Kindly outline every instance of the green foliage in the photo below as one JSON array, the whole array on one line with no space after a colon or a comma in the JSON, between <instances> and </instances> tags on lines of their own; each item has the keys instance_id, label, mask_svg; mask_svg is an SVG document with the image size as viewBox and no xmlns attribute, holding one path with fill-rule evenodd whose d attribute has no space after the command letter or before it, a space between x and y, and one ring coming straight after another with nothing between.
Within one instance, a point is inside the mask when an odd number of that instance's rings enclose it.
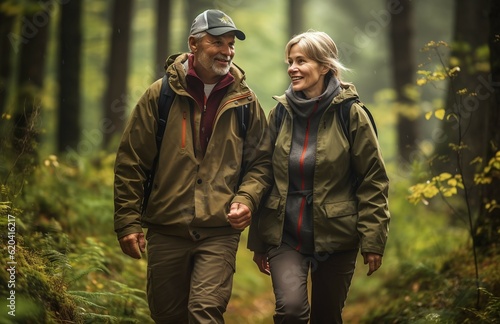
<instances>
[{"instance_id":1,"label":"green foliage","mask_svg":"<svg viewBox=\"0 0 500 324\"><path fill-rule=\"evenodd\" d=\"M411 194L408 196L408 200L413 203L416 204L420 202L428 203L427 199L431 198L439 194L440 194L444 197L450 197L457 194L458 190L464 188L461 175L459 174L452 175L452 174L446 172L433 177L429 180L424 183L420 183L410 187Z\"/></svg>"},{"instance_id":2,"label":"green foliage","mask_svg":"<svg viewBox=\"0 0 500 324\"><path fill-rule=\"evenodd\" d=\"M130 269L117 259L117 250L89 234L104 234L108 241L112 235L112 193L111 186L113 157L104 156L85 161L78 165L63 163L55 156L50 156L39 164L31 156L35 139L37 114L32 114L29 124L32 129L19 141L1 140L0 147L4 169L0 169L1 188L0 193L0 225L9 231L6 236L9 243L0 255L0 262L12 271L0 271L0 297L10 297L15 308L15 320L24 323L48 323L61 322L84 323L134 323L151 321L143 289L132 288L113 279L117 278L137 285L138 280L124 280L113 272ZM2 311L0 322L10 322L14 316ZM2 123L7 123L9 119L3 119ZM108 219L101 215L109 215Z\"/></svg>"},{"instance_id":3,"label":"green foliage","mask_svg":"<svg viewBox=\"0 0 500 324\"><path fill-rule=\"evenodd\" d=\"M462 140L463 136L460 126L463 112L458 108L448 111L438 106L433 110L426 113L427 120L433 116L440 120L446 119L447 120L453 119L457 121L458 125L458 143L447 143L456 156L459 162L457 174L451 174L447 172L432 176L424 182L418 183L410 187L410 194L407 199L415 204L421 202L428 204L428 199L434 197L439 194L445 199L458 194L459 189L466 190L463 182L464 170L468 164L473 165L479 165L479 169L474 175L474 182L476 185L489 184L493 181L493 178L500 179L500 150L496 154L485 166L481 166L481 158L479 157L471 161L462 161L462 152L468 149ZM426 52L430 51L438 57L440 63L434 71L424 70L417 71L422 77L417 80L417 84L421 86L430 83L447 80L453 84L454 78L460 71L460 67L455 65L451 59L452 68L448 67L443 60L442 47L448 48L448 44L442 41L438 42L432 41L425 45L422 51ZM461 89L456 92L456 96L475 96L476 94L466 89ZM491 211L499 206L495 200L485 201L486 209ZM448 157L434 156L428 160L431 169L434 162ZM464 47L468 44L461 43ZM469 51L469 49L461 49L465 51ZM431 62L431 56L429 56L429 62ZM461 45L457 43L455 47ZM470 202L466 200L466 205ZM467 192L465 196L467 199Z\"/></svg>"},{"instance_id":4,"label":"green foliage","mask_svg":"<svg viewBox=\"0 0 500 324\"><path fill-rule=\"evenodd\" d=\"M463 249L449 255L447 261L439 268L425 263L407 264L401 268L397 280L392 280L385 285L391 293L378 302L378 306L370 316L365 318L364 323L496 323L499 317L500 305L498 296L500 292L498 282L500 275L495 267L500 261L498 254L494 254L484 257L481 261L483 272L480 292L481 296L480 307L476 308L469 305L475 305L477 290L473 279L474 271L473 263L467 249Z\"/></svg>"},{"instance_id":5,"label":"green foliage","mask_svg":"<svg viewBox=\"0 0 500 324\"><path fill-rule=\"evenodd\" d=\"M373 313L365 318L366 323L494 323L498 318L499 307L498 298L500 294L498 266L500 257L495 250L477 255L474 243L472 215L463 178L465 168L476 168L475 183L480 184L498 179L498 154L484 166L481 160L462 161L462 153L469 148L460 140L462 135L458 128L458 142L448 144L460 162L456 174L437 171L436 164L446 162L450 157L433 155L432 149L421 153L423 159L412 166L412 182L419 182L409 186L408 202L413 203L419 218L425 218L424 223L419 228L419 234L425 237L430 226L437 226L430 218L437 217L449 224L438 232L429 247L437 243L453 245L438 253L432 253L428 250L415 250L421 258L406 259L397 270L397 281L392 278L383 284L388 293ZM445 42L429 42L423 50L433 52L440 60L439 64L434 70L418 71L421 78L417 80L417 85L434 84L444 81L454 82L455 75L460 72L460 68L452 63L451 68L447 68L443 60L442 47L448 47ZM460 123L461 110L448 111L437 104L433 110L426 113L427 120L434 116L439 120L454 120ZM475 95L466 89L461 89L456 92L457 97ZM408 237L414 247L425 242L425 239ZM494 199L486 202L486 207L490 210L497 208L497 203ZM460 225L455 219L463 215L468 219L467 226ZM444 238L453 230L458 234L455 238ZM431 259L428 255L442 255L437 259ZM441 201L430 200L436 196L442 197ZM463 239L469 235L468 241ZM423 210L430 214L426 215Z\"/></svg>"}]
</instances>

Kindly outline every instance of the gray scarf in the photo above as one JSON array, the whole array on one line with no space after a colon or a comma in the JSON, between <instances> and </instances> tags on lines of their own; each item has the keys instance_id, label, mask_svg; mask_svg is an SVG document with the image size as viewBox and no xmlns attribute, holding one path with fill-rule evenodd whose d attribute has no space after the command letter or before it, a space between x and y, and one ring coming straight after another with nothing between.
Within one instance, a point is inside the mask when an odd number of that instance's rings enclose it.
<instances>
[{"instance_id":1,"label":"gray scarf","mask_svg":"<svg viewBox=\"0 0 500 324\"><path fill-rule=\"evenodd\" d=\"M297 92L293 91L291 85L289 87L285 92L286 97L288 102L291 107L294 114L300 118L305 118L309 117L312 112L317 101L320 100L317 112L318 111L322 111L328 107L331 103L333 99L340 91L340 83L337 78L333 77L329 72L325 78L325 82L327 86L324 92L320 96L313 98L307 99L302 91Z\"/></svg>"}]
</instances>

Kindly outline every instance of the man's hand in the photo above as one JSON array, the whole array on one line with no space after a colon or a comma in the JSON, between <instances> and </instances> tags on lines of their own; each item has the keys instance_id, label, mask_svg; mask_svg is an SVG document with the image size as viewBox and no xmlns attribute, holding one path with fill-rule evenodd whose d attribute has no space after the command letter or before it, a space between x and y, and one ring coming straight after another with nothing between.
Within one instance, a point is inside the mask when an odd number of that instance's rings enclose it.
<instances>
[{"instance_id":1,"label":"man's hand","mask_svg":"<svg viewBox=\"0 0 500 324\"><path fill-rule=\"evenodd\" d=\"M369 269L367 275L368 276L369 276L377 270L379 269L382 264L382 255L381 255L374 253L363 253L364 263L369 265Z\"/></svg>"},{"instance_id":2,"label":"man's hand","mask_svg":"<svg viewBox=\"0 0 500 324\"><path fill-rule=\"evenodd\" d=\"M232 203L230 209L230 210L227 216L227 219L231 226L235 229L243 230L250 225L252 217L250 210L246 205L239 203Z\"/></svg>"},{"instance_id":3,"label":"man's hand","mask_svg":"<svg viewBox=\"0 0 500 324\"><path fill-rule=\"evenodd\" d=\"M138 233L133 233L123 237L119 239L120 246L123 252L133 258L137 259L141 259L141 253L145 253L145 243L144 232Z\"/></svg>"},{"instance_id":4,"label":"man's hand","mask_svg":"<svg viewBox=\"0 0 500 324\"><path fill-rule=\"evenodd\" d=\"M260 271L261 272L267 275L270 275L270 269L267 257L267 254L265 254L254 252L253 260L257 265Z\"/></svg>"}]
</instances>

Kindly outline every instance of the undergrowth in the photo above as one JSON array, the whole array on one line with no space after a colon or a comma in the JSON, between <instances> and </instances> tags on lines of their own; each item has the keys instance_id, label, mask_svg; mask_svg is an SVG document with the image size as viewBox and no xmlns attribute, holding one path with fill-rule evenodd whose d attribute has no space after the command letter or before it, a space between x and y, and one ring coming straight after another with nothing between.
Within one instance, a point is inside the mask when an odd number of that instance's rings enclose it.
<instances>
[{"instance_id":1,"label":"undergrowth","mask_svg":"<svg viewBox=\"0 0 500 324\"><path fill-rule=\"evenodd\" d=\"M500 258L498 251L482 256L480 261L481 273L480 308L475 307L477 293L476 289L474 263L468 250L464 248L449 255L447 261L440 268L423 262L418 264L407 264L402 267L397 280L392 279L384 284L389 293L380 300L369 315L365 317L363 323L497 323L500 318L500 275L498 269Z\"/></svg>"},{"instance_id":2,"label":"undergrowth","mask_svg":"<svg viewBox=\"0 0 500 324\"><path fill-rule=\"evenodd\" d=\"M128 323L151 322L143 288L146 278L136 275L137 263L133 264L122 256L112 231L112 157L102 155L77 166L59 161L55 155L42 160L36 153L37 142L36 121L30 120L30 129L21 140L13 140L8 130L11 125L4 117L0 122L2 126L2 139L0 143L0 179L1 183L0 198L0 222L2 242L0 261L6 270L0 272L0 295L7 305L7 310L0 312L0 323Z\"/></svg>"}]
</instances>

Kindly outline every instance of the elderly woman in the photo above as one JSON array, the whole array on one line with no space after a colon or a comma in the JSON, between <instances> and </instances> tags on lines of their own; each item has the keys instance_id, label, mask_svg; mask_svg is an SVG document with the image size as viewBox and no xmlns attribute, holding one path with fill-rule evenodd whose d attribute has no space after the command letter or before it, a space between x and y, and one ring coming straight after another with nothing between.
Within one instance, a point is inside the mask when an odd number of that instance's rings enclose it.
<instances>
[{"instance_id":1,"label":"elderly woman","mask_svg":"<svg viewBox=\"0 0 500 324\"><path fill-rule=\"evenodd\" d=\"M341 81L340 72L347 69L339 62L337 48L333 40L325 32L309 31L292 38L286 46L285 53L291 85L282 96L273 97L279 102L269 115L271 135L274 144L273 159L274 185L260 213L254 217L250 232L248 246L254 253L254 259L261 272L271 275L274 292L276 298L275 323L325 323L341 323L343 309L355 267L357 255L360 248L370 275L380 267L387 238L390 218L388 207L388 180L375 129L367 112L357 98L357 92L353 85ZM307 281L310 270L311 286L311 301L309 305Z\"/></svg>"}]
</instances>

